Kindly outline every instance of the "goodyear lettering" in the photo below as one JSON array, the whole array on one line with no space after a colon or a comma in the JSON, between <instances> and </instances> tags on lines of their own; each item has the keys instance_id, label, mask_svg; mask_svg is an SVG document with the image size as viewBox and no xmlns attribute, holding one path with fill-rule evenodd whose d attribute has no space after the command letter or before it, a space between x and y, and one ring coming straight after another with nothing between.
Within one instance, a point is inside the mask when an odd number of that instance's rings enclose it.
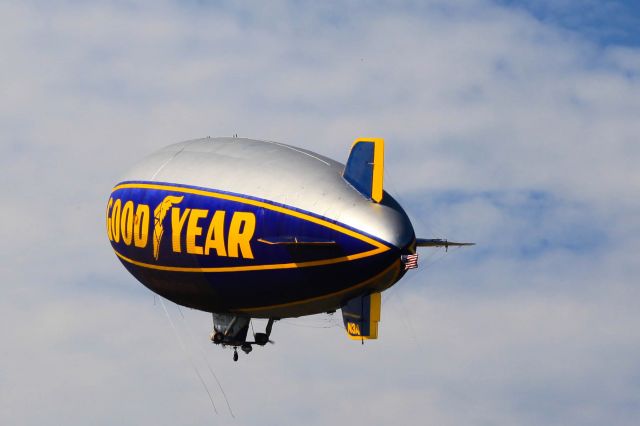
<instances>
[{"instance_id":1,"label":"goodyear lettering","mask_svg":"<svg viewBox=\"0 0 640 426\"><path fill-rule=\"evenodd\" d=\"M187 253L192 254L203 255L203 247L196 245L196 238L202 235L202 228L198 224L199 221L204 218L208 215L208 211L201 209L192 209L189 218L186 235L186 243Z\"/></svg>"},{"instance_id":2,"label":"goodyear lettering","mask_svg":"<svg viewBox=\"0 0 640 426\"><path fill-rule=\"evenodd\" d=\"M358 324L351 322L347 322L347 333L353 336L360 336L361 334Z\"/></svg>"},{"instance_id":3,"label":"goodyear lettering","mask_svg":"<svg viewBox=\"0 0 640 426\"><path fill-rule=\"evenodd\" d=\"M232 218L229 232L228 245L228 257L238 257L238 249L242 253L242 257L246 258L253 259L253 255L251 249L250 242L255 230L255 214L248 212L235 212Z\"/></svg>"},{"instance_id":4,"label":"goodyear lettering","mask_svg":"<svg viewBox=\"0 0 640 426\"><path fill-rule=\"evenodd\" d=\"M175 253L181 253L181 235L183 226L191 210L192 209L186 209L181 216L180 212L180 208L174 207L171 211L171 217L172 239L172 248Z\"/></svg>"},{"instance_id":5,"label":"goodyear lettering","mask_svg":"<svg viewBox=\"0 0 640 426\"><path fill-rule=\"evenodd\" d=\"M121 222L121 235L123 242L127 245L131 245L133 237L133 221L134 206L132 201L127 201L124 205L120 222Z\"/></svg>"},{"instance_id":6,"label":"goodyear lettering","mask_svg":"<svg viewBox=\"0 0 640 426\"><path fill-rule=\"evenodd\" d=\"M134 222L134 243L135 247L141 248L145 248L147 244L149 232L150 212L149 205L139 204L137 207Z\"/></svg>"},{"instance_id":7,"label":"goodyear lettering","mask_svg":"<svg viewBox=\"0 0 640 426\"><path fill-rule=\"evenodd\" d=\"M112 220L110 212L111 209L113 204L113 198L110 198L107 206L107 210L106 214L107 218L106 223L107 227L107 231L108 237L110 241L113 241L112 232Z\"/></svg>"},{"instance_id":8,"label":"goodyear lettering","mask_svg":"<svg viewBox=\"0 0 640 426\"><path fill-rule=\"evenodd\" d=\"M171 250L175 253L186 253L194 255L210 255L250 259L254 258L251 245L256 226L256 216L251 212L233 212L228 223L228 230L225 226L226 212L222 210L211 211L206 209L184 208L180 206L184 196L166 196L153 211L153 224L151 224L151 207L145 204L137 204L130 200L126 201L119 199L110 198L106 210L106 226L109 239L114 242L142 249L146 249L149 244L149 236L153 235L152 241L153 255L157 261L160 254L160 246L164 233L164 224L166 215L171 227Z\"/></svg>"},{"instance_id":9,"label":"goodyear lettering","mask_svg":"<svg viewBox=\"0 0 640 426\"><path fill-rule=\"evenodd\" d=\"M224 227L225 211L216 211L213 216L208 229L204 249L204 254L209 255L211 250L215 248L217 256L226 256L225 240L224 235Z\"/></svg>"},{"instance_id":10,"label":"goodyear lettering","mask_svg":"<svg viewBox=\"0 0 640 426\"><path fill-rule=\"evenodd\" d=\"M117 243L120 241L120 233L121 213L121 209L122 203L120 199L118 199L113 203L112 214L112 233L113 241Z\"/></svg>"}]
</instances>

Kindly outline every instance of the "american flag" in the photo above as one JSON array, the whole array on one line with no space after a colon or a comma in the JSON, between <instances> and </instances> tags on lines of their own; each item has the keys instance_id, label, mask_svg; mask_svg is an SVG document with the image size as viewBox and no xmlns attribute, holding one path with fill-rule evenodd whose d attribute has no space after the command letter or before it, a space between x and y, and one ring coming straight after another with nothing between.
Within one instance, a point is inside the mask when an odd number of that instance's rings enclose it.
<instances>
[{"instance_id":1,"label":"american flag","mask_svg":"<svg viewBox=\"0 0 640 426\"><path fill-rule=\"evenodd\" d=\"M403 255L401 256L401 260L404 265L404 270L414 269L418 267L418 255L417 253L415 254Z\"/></svg>"}]
</instances>

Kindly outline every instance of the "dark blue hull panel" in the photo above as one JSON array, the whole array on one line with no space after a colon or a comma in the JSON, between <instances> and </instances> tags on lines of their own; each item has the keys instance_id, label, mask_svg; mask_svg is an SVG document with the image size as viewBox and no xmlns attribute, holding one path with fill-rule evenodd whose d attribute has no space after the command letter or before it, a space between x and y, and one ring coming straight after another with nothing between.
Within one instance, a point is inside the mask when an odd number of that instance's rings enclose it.
<instances>
[{"instance_id":1,"label":"dark blue hull panel","mask_svg":"<svg viewBox=\"0 0 640 426\"><path fill-rule=\"evenodd\" d=\"M115 252L128 270L141 282L155 292L183 305L211 312L241 312L254 316L296 316L337 309L345 301L369 288L384 289L396 282L403 274L399 261L400 251L393 245L332 220L287 206L275 204L268 201L209 189L147 182L126 182L115 187L107 207L107 231Z\"/></svg>"},{"instance_id":2,"label":"dark blue hull panel","mask_svg":"<svg viewBox=\"0 0 640 426\"><path fill-rule=\"evenodd\" d=\"M336 310L349 299L369 289L384 290L400 279L404 272L397 258L362 260L326 266L311 267L297 270L280 270L216 273L193 273L162 271L139 267L122 260L126 268L141 282L153 291L179 304L208 312L230 312L243 313L255 317L279 317L298 316Z\"/></svg>"}]
</instances>

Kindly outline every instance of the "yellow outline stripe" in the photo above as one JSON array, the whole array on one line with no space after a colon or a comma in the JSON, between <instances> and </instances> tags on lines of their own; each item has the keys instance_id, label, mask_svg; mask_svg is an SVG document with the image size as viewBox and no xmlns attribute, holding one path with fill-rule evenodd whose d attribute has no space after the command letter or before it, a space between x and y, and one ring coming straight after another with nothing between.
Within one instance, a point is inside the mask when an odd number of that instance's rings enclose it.
<instances>
[{"instance_id":1,"label":"yellow outline stripe","mask_svg":"<svg viewBox=\"0 0 640 426\"><path fill-rule=\"evenodd\" d=\"M191 188L186 188L168 185L130 183L132 184L120 184L113 188L112 194L117 190L129 188L140 189L154 189L178 192L222 199L252 205L285 214L329 228L367 243L375 247L375 249L347 256L329 259L296 263L236 266L232 267L211 267L207 268L193 267L177 267L158 265L136 261L125 256L114 249L115 254L121 259L134 265L151 269L180 272L229 272L263 270L287 269L303 267L320 266L354 260L375 255L387 251L389 247L371 238L325 220L292 210L267 203L238 196Z\"/></svg>"},{"instance_id":2,"label":"yellow outline stripe","mask_svg":"<svg viewBox=\"0 0 640 426\"><path fill-rule=\"evenodd\" d=\"M180 272L231 272L250 271L263 270L286 269L305 267L320 266L349 261L371 256L386 251L379 248L372 250L352 255L329 259L296 263L271 264L259 265L236 266L230 267L178 267L157 265L136 261L125 256L114 249L115 254L123 260L134 265L157 270Z\"/></svg>"}]
</instances>

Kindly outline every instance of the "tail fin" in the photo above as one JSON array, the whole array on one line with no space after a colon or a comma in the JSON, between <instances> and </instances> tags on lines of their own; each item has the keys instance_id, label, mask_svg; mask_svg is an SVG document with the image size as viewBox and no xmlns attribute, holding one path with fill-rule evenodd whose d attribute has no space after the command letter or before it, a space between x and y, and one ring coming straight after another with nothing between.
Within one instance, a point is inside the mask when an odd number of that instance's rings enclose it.
<instances>
[{"instance_id":1,"label":"tail fin","mask_svg":"<svg viewBox=\"0 0 640 426\"><path fill-rule=\"evenodd\" d=\"M348 335L352 339L358 340L365 339L377 339L378 331L378 322L380 321L381 301L381 295L378 291L367 295L359 296L347 302L342 308L343 321Z\"/></svg>"},{"instance_id":2,"label":"tail fin","mask_svg":"<svg viewBox=\"0 0 640 426\"><path fill-rule=\"evenodd\" d=\"M353 144L350 153L343 175L344 179L352 185L361 193L378 204L382 199L383 195L384 155L384 139L380 138L357 138Z\"/></svg>"}]
</instances>

